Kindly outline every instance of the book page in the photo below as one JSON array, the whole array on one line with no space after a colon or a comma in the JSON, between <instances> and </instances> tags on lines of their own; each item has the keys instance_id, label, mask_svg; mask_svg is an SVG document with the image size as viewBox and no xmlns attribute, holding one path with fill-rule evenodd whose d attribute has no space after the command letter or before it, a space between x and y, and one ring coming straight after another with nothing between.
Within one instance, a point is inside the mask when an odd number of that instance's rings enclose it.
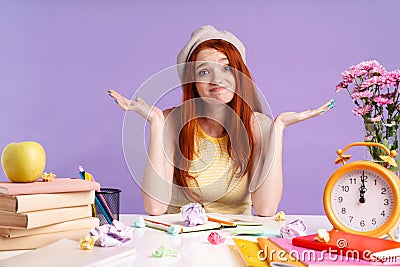
<instances>
[{"instance_id":1,"label":"book page","mask_svg":"<svg viewBox=\"0 0 400 267\"><path fill-rule=\"evenodd\" d=\"M132 255L136 253L136 249L132 247L126 247L122 246L118 247L99 247L95 246L93 250L81 250L79 246L79 242L67 239L62 239L44 247L31 251L6 259L0 261L0 266L19 267L24 267L28 266L33 267L40 267L52 265L60 267L81 266L97 266L115 261L122 258Z\"/></svg>"}]
</instances>

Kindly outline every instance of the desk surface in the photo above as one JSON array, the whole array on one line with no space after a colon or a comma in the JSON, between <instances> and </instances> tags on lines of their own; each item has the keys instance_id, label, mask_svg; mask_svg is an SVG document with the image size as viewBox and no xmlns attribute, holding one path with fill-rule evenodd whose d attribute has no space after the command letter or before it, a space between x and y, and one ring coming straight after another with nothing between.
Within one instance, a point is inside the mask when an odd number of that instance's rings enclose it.
<instances>
[{"instance_id":1,"label":"desk surface","mask_svg":"<svg viewBox=\"0 0 400 267\"><path fill-rule=\"evenodd\" d=\"M234 245L231 233L231 229L218 230L227 239L223 245L211 245L207 240L210 231L188 233L172 236L165 232L158 230L147 228L138 229L134 228L134 238L125 245L132 246L136 248L136 254L132 256L125 258L111 265L112 266L203 266L209 267L214 266L242 266L238 260L234 256L228 245ZM307 234L315 233L320 228L331 229L331 225L325 216L307 215L287 215L285 222L290 222L300 217L308 227ZM169 257L162 259L153 258L151 254L162 245L165 245L180 252L180 258ZM256 220L262 222L265 226L279 228L284 222L277 222L271 217L256 217ZM136 218L143 215L120 215L120 221L127 225L132 225ZM0 252L0 259L7 258L25 252L23 251L9 251L5 252ZM247 237L241 236L239 237L255 241L257 237Z\"/></svg>"}]
</instances>

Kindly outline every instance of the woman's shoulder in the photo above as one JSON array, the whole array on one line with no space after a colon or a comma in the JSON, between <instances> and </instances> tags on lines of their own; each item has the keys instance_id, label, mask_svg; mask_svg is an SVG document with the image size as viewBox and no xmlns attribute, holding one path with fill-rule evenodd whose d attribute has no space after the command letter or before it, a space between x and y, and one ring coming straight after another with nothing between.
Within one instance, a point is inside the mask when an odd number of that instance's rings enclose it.
<instances>
[{"instance_id":1,"label":"woman's shoulder","mask_svg":"<svg viewBox=\"0 0 400 267\"><path fill-rule=\"evenodd\" d=\"M175 129L180 127L181 117L180 111L179 107L173 107L163 110L163 113L165 122L165 126L170 129Z\"/></svg>"},{"instance_id":2,"label":"woman's shoulder","mask_svg":"<svg viewBox=\"0 0 400 267\"><path fill-rule=\"evenodd\" d=\"M176 107L172 107L164 110L163 111L164 118L167 118L175 108Z\"/></svg>"},{"instance_id":3,"label":"woman's shoulder","mask_svg":"<svg viewBox=\"0 0 400 267\"><path fill-rule=\"evenodd\" d=\"M271 127L271 126L273 123L273 119L268 115L258 112L254 112L254 116L252 116L252 123L253 127L255 127L257 126L262 128L267 127Z\"/></svg>"},{"instance_id":4,"label":"woman's shoulder","mask_svg":"<svg viewBox=\"0 0 400 267\"><path fill-rule=\"evenodd\" d=\"M273 123L273 119L269 116L265 114L257 112L255 112L253 117L252 115L252 130L257 144L258 143L266 138L262 137L267 134L268 136L272 128Z\"/></svg>"}]
</instances>

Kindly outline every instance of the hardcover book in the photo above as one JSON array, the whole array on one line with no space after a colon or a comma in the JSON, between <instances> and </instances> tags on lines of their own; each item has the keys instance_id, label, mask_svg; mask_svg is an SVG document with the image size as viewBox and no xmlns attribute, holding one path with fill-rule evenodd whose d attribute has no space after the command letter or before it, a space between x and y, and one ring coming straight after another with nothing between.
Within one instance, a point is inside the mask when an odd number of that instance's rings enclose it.
<instances>
[{"instance_id":1,"label":"hardcover book","mask_svg":"<svg viewBox=\"0 0 400 267\"><path fill-rule=\"evenodd\" d=\"M83 237L90 233L90 228L85 229L74 230L59 232L42 234L38 235L33 235L15 238L7 238L0 235L0 251L15 250L19 250L36 249L50 244L57 241L65 238L74 240L79 241ZM48 262L48 264L42 266L54 265L58 266L58 260L53 262ZM43 255L44 259L48 260L48 256L50 257L52 253L50 253L47 255ZM29 262L20 262L26 266L31 266ZM0 266L7 266L1 260L0 262ZM77 248L79 250L79 242Z\"/></svg>"},{"instance_id":2,"label":"hardcover book","mask_svg":"<svg viewBox=\"0 0 400 267\"><path fill-rule=\"evenodd\" d=\"M372 261L364 258L367 254L357 253L357 251L347 250L348 252L330 249L326 246L326 250L318 250L294 245L291 239L279 238L267 238L287 253L292 259L296 258L302 262L305 266L314 267L323 267L328 266L332 267L337 266L359 266L357 267L366 266L399 266L400 261L394 257L395 258L386 258L385 261ZM376 243L366 243L372 251L376 251L375 247ZM323 243L318 241L313 240L316 242Z\"/></svg>"},{"instance_id":3,"label":"hardcover book","mask_svg":"<svg viewBox=\"0 0 400 267\"><path fill-rule=\"evenodd\" d=\"M100 190L100 184L96 182L90 181L74 178L57 178L51 182L36 181L31 183L22 183L4 182L0 182L0 193L10 195L22 195L31 194L50 193L73 192L81 191Z\"/></svg>"},{"instance_id":4,"label":"hardcover book","mask_svg":"<svg viewBox=\"0 0 400 267\"><path fill-rule=\"evenodd\" d=\"M90 217L92 214L92 210L90 205L86 205L84 206L72 207L56 209L45 210L22 213L14 213L10 212L0 211L0 227L20 228L29 229L49 225L81 218Z\"/></svg>"},{"instance_id":5,"label":"hardcover book","mask_svg":"<svg viewBox=\"0 0 400 267\"><path fill-rule=\"evenodd\" d=\"M386 251L400 248L400 242L393 241L388 239L353 234L335 230L329 231L330 239L327 243L314 240L316 235L308 235L306 236L293 238L292 243L293 245L316 250L327 250L335 251L339 254L344 254L347 252L357 252L361 255L366 255L365 259L369 261L369 256L376 252ZM400 256L399 254L395 256Z\"/></svg>"},{"instance_id":6,"label":"hardcover book","mask_svg":"<svg viewBox=\"0 0 400 267\"><path fill-rule=\"evenodd\" d=\"M61 208L93 204L95 195L94 190L89 191L85 191L73 192L61 193L41 194L19 195L12 195L0 194L0 210L5 211L18 213L36 211L41 210Z\"/></svg>"},{"instance_id":7,"label":"hardcover book","mask_svg":"<svg viewBox=\"0 0 400 267\"><path fill-rule=\"evenodd\" d=\"M99 219L95 217L88 217L86 218L78 219L59 223L46 226L39 227L31 229L4 228L0 228L0 235L5 236L3 237L13 238L25 236L43 234L50 233L67 231L85 229L90 229L94 227L99 226Z\"/></svg>"},{"instance_id":8,"label":"hardcover book","mask_svg":"<svg viewBox=\"0 0 400 267\"><path fill-rule=\"evenodd\" d=\"M136 253L136 249L132 247L121 246L117 247L99 247L95 246L92 250L81 250L79 247L79 242L67 239L62 239L53 243L33 251L26 252L4 260L0 260L0 265L7 267L26 267L27 265L31 267L56 266L60 267L81 266L103 266L106 264L111 264L115 265L119 260L126 258Z\"/></svg>"}]
</instances>

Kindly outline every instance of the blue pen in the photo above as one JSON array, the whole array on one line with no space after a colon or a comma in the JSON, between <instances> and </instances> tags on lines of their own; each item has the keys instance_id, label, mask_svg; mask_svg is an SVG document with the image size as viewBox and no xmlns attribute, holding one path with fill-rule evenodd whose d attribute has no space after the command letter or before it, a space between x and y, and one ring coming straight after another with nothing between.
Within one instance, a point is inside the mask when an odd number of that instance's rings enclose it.
<instances>
[{"instance_id":1,"label":"blue pen","mask_svg":"<svg viewBox=\"0 0 400 267\"><path fill-rule=\"evenodd\" d=\"M78 166L79 172L81 179L85 180L85 172L82 165L80 165Z\"/></svg>"},{"instance_id":2,"label":"blue pen","mask_svg":"<svg viewBox=\"0 0 400 267\"><path fill-rule=\"evenodd\" d=\"M100 202L100 201L96 195L95 197L95 202L97 206L98 206L108 223L111 224L112 222L112 221L108 214L105 210L103 206Z\"/></svg>"},{"instance_id":3,"label":"blue pen","mask_svg":"<svg viewBox=\"0 0 400 267\"><path fill-rule=\"evenodd\" d=\"M105 210L102 204L98 198L96 194L95 197L95 202L97 206L98 206L108 223L111 224L112 222L112 220L109 215ZM81 178L81 179L85 180L85 172L82 166L80 165L78 166L79 170L79 174Z\"/></svg>"}]
</instances>

